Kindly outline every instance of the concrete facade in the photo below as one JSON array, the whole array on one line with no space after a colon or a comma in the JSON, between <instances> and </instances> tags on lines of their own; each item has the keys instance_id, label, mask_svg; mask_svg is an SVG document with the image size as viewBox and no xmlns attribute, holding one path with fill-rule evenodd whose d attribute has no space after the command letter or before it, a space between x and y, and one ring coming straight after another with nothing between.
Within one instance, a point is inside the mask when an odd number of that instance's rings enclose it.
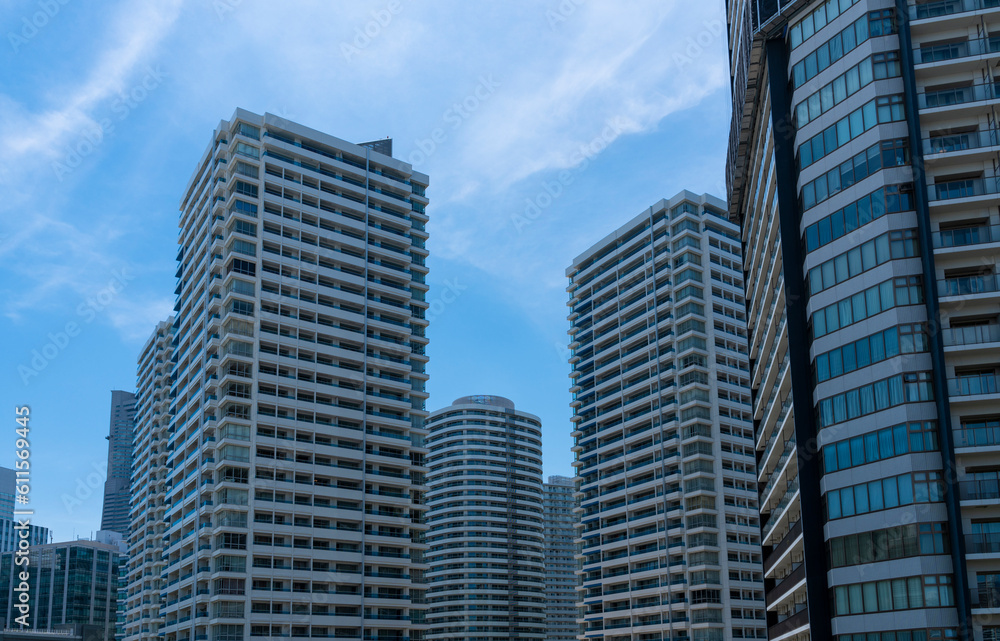
<instances>
[{"instance_id":1,"label":"concrete facade","mask_svg":"<svg viewBox=\"0 0 1000 641\"><path fill-rule=\"evenodd\" d=\"M735 638L763 638L763 597L743 291L742 261L737 230L724 216L725 204L712 196L684 192L658 202L580 255L568 270L574 453L580 504L579 542L582 562L583 638L610 641L720 641Z\"/></svg>"},{"instance_id":2,"label":"concrete facade","mask_svg":"<svg viewBox=\"0 0 1000 641\"><path fill-rule=\"evenodd\" d=\"M893 639L995 639L1000 632L1000 512L997 489L1000 454L996 358L1000 344L996 312L998 249L996 88L991 80L1000 50L991 33L1000 28L997 3L962 0L922 3L882 0L783 3L733 2L728 7L734 107L727 174L731 187L730 216L741 225L744 252L769 632L770 639L858 641L875 632Z\"/></svg>"},{"instance_id":3,"label":"concrete facade","mask_svg":"<svg viewBox=\"0 0 1000 641\"><path fill-rule=\"evenodd\" d=\"M428 458L428 583L428 639L475 641L505 641L513 638L541 641L546 637L542 490L541 423L536 416L515 409L514 403L500 396L478 395L459 398L452 405L432 412L428 424L430 454Z\"/></svg>"},{"instance_id":4,"label":"concrete facade","mask_svg":"<svg viewBox=\"0 0 1000 641\"><path fill-rule=\"evenodd\" d=\"M228 641L305 636L381 641L420 641L424 631L425 362L427 177L399 160L272 115L237 110L230 120L219 123L182 196L175 315L169 345L171 367L166 439L166 490L132 512L164 507L158 636L168 641Z\"/></svg>"}]
</instances>

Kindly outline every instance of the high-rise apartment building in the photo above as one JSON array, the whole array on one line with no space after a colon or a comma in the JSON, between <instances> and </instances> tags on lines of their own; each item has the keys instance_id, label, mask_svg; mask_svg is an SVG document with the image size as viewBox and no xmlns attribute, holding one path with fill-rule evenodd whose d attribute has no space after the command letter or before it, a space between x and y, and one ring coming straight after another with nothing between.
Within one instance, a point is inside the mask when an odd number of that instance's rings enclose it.
<instances>
[{"instance_id":1,"label":"high-rise apartment building","mask_svg":"<svg viewBox=\"0 0 1000 641\"><path fill-rule=\"evenodd\" d=\"M164 550L164 536L169 524L166 516L170 505L164 500L169 489L168 480L169 471L167 443L170 439L171 378L174 368L173 321L172 317L159 323L141 351L137 361L135 466L132 484L131 524L128 531L127 586L124 602L119 604L124 610L123 635L133 641L152 641L159 638L159 628L164 623L163 610L165 603L164 589L166 582L161 575L168 562Z\"/></svg>"},{"instance_id":2,"label":"high-rise apartment building","mask_svg":"<svg viewBox=\"0 0 1000 641\"><path fill-rule=\"evenodd\" d=\"M729 215L742 226L769 632L770 639L904 640L1000 638L1000 493L1000 400L997 375L1000 250L998 88L994 72L1000 56L1000 7L995 0L834 0L787 3L745 0L728 3L734 106L727 173L730 188Z\"/></svg>"},{"instance_id":3,"label":"high-rise apartment building","mask_svg":"<svg viewBox=\"0 0 1000 641\"><path fill-rule=\"evenodd\" d=\"M136 398L134 393L113 389L110 412L110 416L107 477L105 483L101 529L115 531L127 537L129 524L131 477L133 457L133 442L136 411Z\"/></svg>"},{"instance_id":4,"label":"high-rise apartment building","mask_svg":"<svg viewBox=\"0 0 1000 641\"><path fill-rule=\"evenodd\" d=\"M17 606L23 603L19 597L20 572L28 572L28 605L27 628L40 631L87 625L88 637L97 641L113 641L115 637L118 569L121 558L117 546L93 541L78 541L31 546L27 565L15 564L15 552L4 552L0 557L0 612L4 618L6 628L22 628L16 618L24 614Z\"/></svg>"},{"instance_id":5,"label":"high-rise apartment building","mask_svg":"<svg viewBox=\"0 0 1000 641\"><path fill-rule=\"evenodd\" d=\"M576 508L578 504L575 494L575 485L572 478L560 476L549 476L547 482L543 484L543 520L545 575L545 617L546 641L574 641L580 631L577 587L581 584L578 569L576 538Z\"/></svg>"},{"instance_id":6,"label":"high-rise apartment building","mask_svg":"<svg viewBox=\"0 0 1000 641\"><path fill-rule=\"evenodd\" d=\"M375 641L420 641L424 632L425 354L427 176L388 155L389 140L359 146L272 115L237 110L229 121L220 122L181 199L180 235L166 444L167 492L151 497L152 506L165 504L158 637L170 641L225 641L312 636Z\"/></svg>"},{"instance_id":7,"label":"high-rise apartment building","mask_svg":"<svg viewBox=\"0 0 1000 641\"><path fill-rule=\"evenodd\" d=\"M582 620L585 638L612 641L718 641L735 638L763 638L763 596L741 258L737 228L726 218L724 201L684 191L669 200L661 200L580 255L568 270L575 463L580 503L579 543L582 547Z\"/></svg>"},{"instance_id":8,"label":"high-rise apartment building","mask_svg":"<svg viewBox=\"0 0 1000 641\"><path fill-rule=\"evenodd\" d=\"M432 412L429 419L428 530L428 639L470 641L544 640L546 636L542 489L541 424L538 417L516 409L513 402L500 396L479 395L459 398L452 405Z\"/></svg>"}]
</instances>

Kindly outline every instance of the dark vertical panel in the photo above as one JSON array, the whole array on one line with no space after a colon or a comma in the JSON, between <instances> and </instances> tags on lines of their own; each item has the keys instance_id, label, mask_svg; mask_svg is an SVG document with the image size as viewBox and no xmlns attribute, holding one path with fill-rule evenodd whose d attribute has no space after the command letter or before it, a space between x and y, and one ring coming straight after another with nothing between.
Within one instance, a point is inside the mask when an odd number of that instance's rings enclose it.
<instances>
[{"instance_id":1,"label":"dark vertical panel","mask_svg":"<svg viewBox=\"0 0 1000 641\"><path fill-rule=\"evenodd\" d=\"M788 49L783 37L767 40L766 49L770 96L778 211L782 253L787 322L789 364L794 414L794 430L797 446L798 472L810 633L812 641L830 641L832 633L823 528L825 523L821 501L819 459L815 451L816 428L813 401L813 388L809 353L810 343L806 310L807 297L803 273L803 252L800 237L800 215L797 198L793 121L791 117L791 96L788 78Z\"/></svg>"}]
</instances>

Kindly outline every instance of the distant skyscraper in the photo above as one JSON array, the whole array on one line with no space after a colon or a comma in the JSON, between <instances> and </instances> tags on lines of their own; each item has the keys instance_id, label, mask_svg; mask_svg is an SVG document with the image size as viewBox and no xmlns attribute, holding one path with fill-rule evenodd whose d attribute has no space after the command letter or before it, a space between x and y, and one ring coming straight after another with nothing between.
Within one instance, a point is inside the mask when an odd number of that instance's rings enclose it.
<instances>
[{"instance_id":1,"label":"distant skyscraper","mask_svg":"<svg viewBox=\"0 0 1000 641\"><path fill-rule=\"evenodd\" d=\"M51 535L49 529L40 525L29 524L26 537L21 536L23 529L19 520L17 519L0 518L0 552L5 552L12 551L18 548L19 543L22 539L26 539L31 546L45 544L50 542Z\"/></svg>"},{"instance_id":2,"label":"distant skyscraper","mask_svg":"<svg viewBox=\"0 0 1000 641\"><path fill-rule=\"evenodd\" d=\"M736 0L727 3L734 105L727 170L730 218L741 226L746 286L769 634L772 639L857 641L871 639L999 639L1000 635L1000 326L997 319L1000 288L1000 73L1000 15L997 0L810 0L806 1Z\"/></svg>"},{"instance_id":3,"label":"distant skyscraper","mask_svg":"<svg viewBox=\"0 0 1000 641\"><path fill-rule=\"evenodd\" d=\"M0 518L12 519L15 502L16 488L16 474L15 470L4 467L0 467Z\"/></svg>"},{"instance_id":4,"label":"distant skyscraper","mask_svg":"<svg viewBox=\"0 0 1000 641\"><path fill-rule=\"evenodd\" d=\"M764 633L764 612L741 257L737 228L725 218L725 203L711 196L682 193L658 202L586 251L568 268L575 464L580 495L584 638L607 641L719 641L737 638L760 638Z\"/></svg>"},{"instance_id":5,"label":"distant skyscraper","mask_svg":"<svg viewBox=\"0 0 1000 641\"><path fill-rule=\"evenodd\" d=\"M147 541L131 536L129 548L152 564L129 575L150 591L128 609L128 639L152 634L166 641L234 641L260 637L331 637L364 641L422 641L424 629L425 425L427 176L389 155L390 141L357 145L272 115L238 111L217 125L181 197L176 300L172 337L159 331L144 350L139 369L142 418L136 442L150 462L136 466L136 477L157 479L132 512ZM156 383L161 365L171 371L166 401Z\"/></svg>"},{"instance_id":6,"label":"distant skyscraper","mask_svg":"<svg viewBox=\"0 0 1000 641\"><path fill-rule=\"evenodd\" d=\"M136 397L133 393L115 390L112 394L110 417L107 478L105 484L101 529L115 531L127 536L129 524L130 493Z\"/></svg>"},{"instance_id":7,"label":"distant skyscraper","mask_svg":"<svg viewBox=\"0 0 1000 641\"><path fill-rule=\"evenodd\" d=\"M28 628L36 630L48 630L60 627L90 626L93 641L114 641L117 611L118 577L120 558L117 546L91 541L79 541L33 546L29 552L28 579L30 612ZM19 602L16 588L20 582L18 575L23 566L13 564L14 552L5 552L0 557L0 610L7 628L21 627L14 620L20 613L15 607Z\"/></svg>"},{"instance_id":8,"label":"distant skyscraper","mask_svg":"<svg viewBox=\"0 0 1000 641\"><path fill-rule=\"evenodd\" d=\"M459 398L450 406L432 412L429 422L428 499L429 546L428 639L444 641L507 641L514 639L541 641L545 638L545 598L542 491L541 424L538 417L516 410L513 402L500 396L478 395Z\"/></svg>"},{"instance_id":9,"label":"distant skyscraper","mask_svg":"<svg viewBox=\"0 0 1000 641\"><path fill-rule=\"evenodd\" d=\"M576 587L581 583L578 571L576 536L576 508L579 504L574 495L575 485L572 478L551 475L543 486L543 509L545 576L545 620L547 641L573 641L580 631L578 601L580 597Z\"/></svg>"}]
</instances>

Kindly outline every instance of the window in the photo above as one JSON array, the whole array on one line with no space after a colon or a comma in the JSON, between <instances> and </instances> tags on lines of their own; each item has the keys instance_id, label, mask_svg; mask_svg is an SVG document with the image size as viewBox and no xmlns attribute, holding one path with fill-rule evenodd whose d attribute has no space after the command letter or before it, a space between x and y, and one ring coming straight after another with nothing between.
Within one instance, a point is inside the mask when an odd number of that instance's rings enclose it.
<instances>
[{"instance_id":1,"label":"window","mask_svg":"<svg viewBox=\"0 0 1000 641\"><path fill-rule=\"evenodd\" d=\"M879 479L857 485L834 489L827 492L824 498L828 520L832 520L885 510L916 503L942 502L944 493L942 476L938 471L907 474Z\"/></svg>"},{"instance_id":2,"label":"window","mask_svg":"<svg viewBox=\"0 0 1000 641\"><path fill-rule=\"evenodd\" d=\"M237 161L235 168L236 173L255 179L259 178L259 170L257 166L241 161Z\"/></svg>"},{"instance_id":3,"label":"window","mask_svg":"<svg viewBox=\"0 0 1000 641\"><path fill-rule=\"evenodd\" d=\"M237 142L236 147L236 153L252 158L257 159L259 158L260 153L258 148L241 142Z\"/></svg>"},{"instance_id":4,"label":"window","mask_svg":"<svg viewBox=\"0 0 1000 641\"><path fill-rule=\"evenodd\" d=\"M813 251L835 240L844 234L849 233L888 213L912 210L912 184L898 184L880 188L809 226L806 228L805 241L807 253ZM833 235L833 228L843 230L843 234L837 236Z\"/></svg>"},{"instance_id":5,"label":"window","mask_svg":"<svg viewBox=\"0 0 1000 641\"><path fill-rule=\"evenodd\" d=\"M257 216L258 208L256 204L249 203L235 198L232 208L230 209L230 213L234 212L256 218Z\"/></svg>"},{"instance_id":6,"label":"window","mask_svg":"<svg viewBox=\"0 0 1000 641\"><path fill-rule=\"evenodd\" d=\"M805 18L793 26L789 31L790 48L796 48L835 18L855 4L856 0L828 0L825 4L805 16Z\"/></svg>"},{"instance_id":7,"label":"window","mask_svg":"<svg viewBox=\"0 0 1000 641\"><path fill-rule=\"evenodd\" d=\"M901 94L877 98L860 107L799 146L798 151L800 168L807 167L881 123L894 122L905 118Z\"/></svg>"},{"instance_id":8,"label":"window","mask_svg":"<svg viewBox=\"0 0 1000 641\"><path fill-rule=\"evenodd\" d=\"M258 197L258 186L241 180L236 180L234 189L235 193L254 198Z\"/></svg>"},{"instance_id":9,"label":"window","mask_svg":"<svg viewBox=\"0 0 1000 641\"><path fill-rule=\"evenodd\" d=\"M831 539L828 543L827 548L830 567L834 568L865 564L920 555L946 554L948 544L947 523L932 523L910 524L872 531L855 533Z\"/></svg>"},{"instance_id":10,"label":"window","mask_svg":"<svg viewBox=\"0 0 1000 641\"><path fill-rule=\"evenodd\" d=\"M260 130L257 126L250 125L244 122L239 122L237 128L237 133L256 140L260 140Z\"/></svg>"},{"instance_id":11,"label":"window","mask_svg":"<svg viewBox=\"0 0 1000 641\"><path fill-rule=\"evenodd\" d=\"M814 363L814 375L816 382L822 382L854 371L896 356L901 353L917 353L929 351L925 324L906 324L881 331L817 356Z\"/></svg>"},{"instance_id":12,"label":"window","mask_svg":"<svg viewBox=\"0 0 1000 641\"><path fill-rule=\"evenodd\" d=\"M882 169L893 165L884 165L885 161L897 162L904 166L908 161L908 149L906 140L902 138L900 143L902 152L882 155L883 143L874 145L809 182L804 184L801 190L800 197L803 210L809 209ZM896 149L895 145L891 148Z\"/></svg>"},{"instance_id":13,"label":"window","mask_svg":"<svg viewBox=\"0 0 1000 641\"><path fill-rule=\"evenodd\" d=\"M255 275L255 264L251 262L235 258L230 261L228 268L229 273L236 273L253 276Z\"/></svg>"},{"instance_id":14,"label":"window","mask_svg":"<svg viewBox=\"0 0 1000 641\"><path fill-rule=\"evenodd\" d=\"M809 271L808 280L810 294L814 294L834 286L886 262L893 259L914 257L918 255L917 230L912 229L885 233L817 266ZM836 217L832 221L841 224L842 218Z\"/></svg>"},{"instance_id":15,"label":"window","mask_svg":"<svg viewBox=\"0 0 1000 641\"><path fill-rule=\"evenodd\" d=\"M914 452L937 452L938 445L936 421L905 423L871 432L826 445L821 450L824 473L830 473Z\"/></svg>"},{"instance_id":16,"label":"window","mask_svg":"<svg viewBox=\"0 0 1000 641\"><path fill-rule=\"evenodd\" d=\"M862 61L848 70L796 105L794 112L796 127L802 127L842 102L876 79L900 76L899 52L888 53L876 54Z\"/></svg>"},{"instance_id":17,"label":"window","mask_svg":"<svg viewBox=\"0 0 1000 641\"><path fill-rule=\"evenodd\" d=\"M893 307L923 303L923 293L920 276L908 276L888 280L826 307L814 311L810 318L815 339L871 317Z\"/></svg>"},{"instance_id":18,"label":"window","mask_svg":"<svg viewBox=\"0 0 1000 641\"><path fill-rule=\"evenodd\" d=\"M870 37L889 35L895 32L894 11L890 10L876 11L860 18L809 54L801 61L792 67L792 87L797 89ZM803 32L802 37L809 37ZM809 21L805 20L801 25Z\"/></svg>"},{"instance_id":19,"label":"window","mask_svg":"<svg viewBox=\"0 0 1000 641\"><path fill-rule=\"evenodd\" d=\"M897 375L858 387L843 393L821 400L817 408L818 422L821 429L908 402L933 401L933 394L930 371Z\"/></svg>"}]
</instances>

